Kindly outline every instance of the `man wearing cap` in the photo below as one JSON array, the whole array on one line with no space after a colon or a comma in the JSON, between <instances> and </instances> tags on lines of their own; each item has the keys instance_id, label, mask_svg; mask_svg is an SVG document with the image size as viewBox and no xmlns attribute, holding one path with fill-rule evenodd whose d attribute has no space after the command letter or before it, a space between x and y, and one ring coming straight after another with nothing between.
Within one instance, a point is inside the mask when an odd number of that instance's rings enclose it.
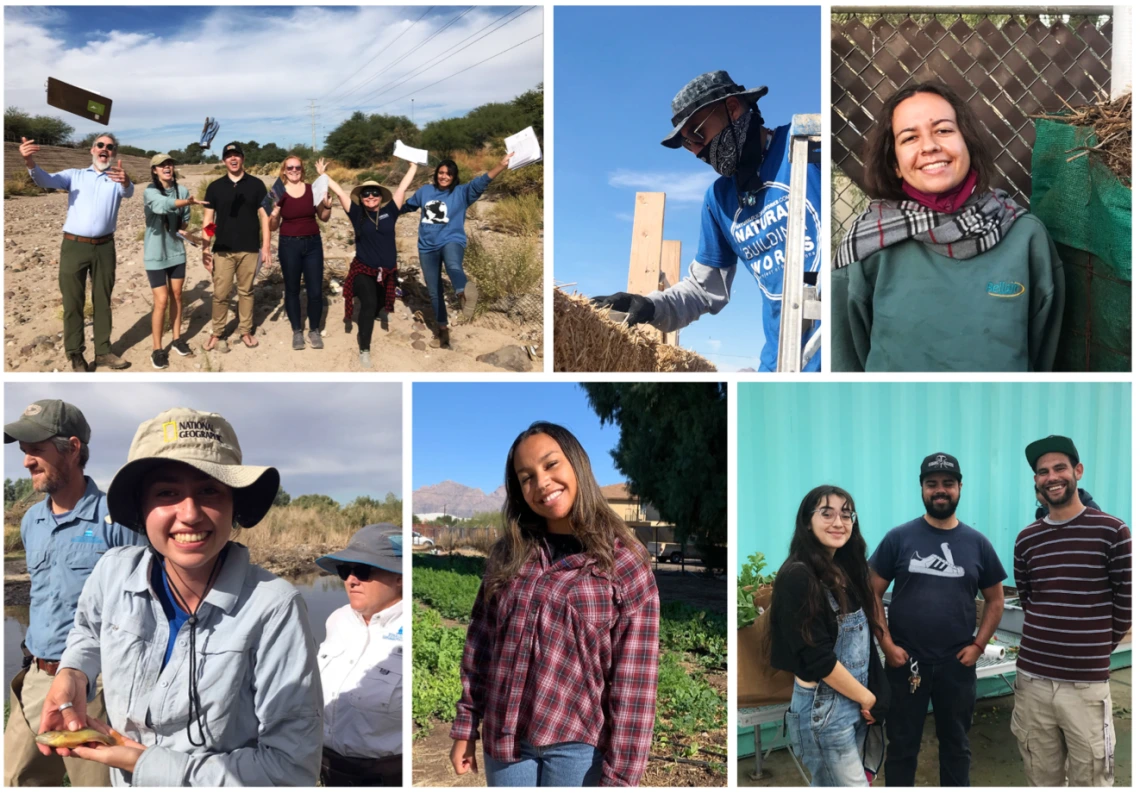
<instances>
[{"instance_id":1,"label":"man wearing cap","mask_svg":"<svg viewBox=\"0 0 1140 793\"><path fill-rule=\"evenodd\" d=\"M324 698L324 742L321 777L323 786L402 786L402 678L403 672L402 531L392 524L371 524L356 532L345 549L315 560L318 567L342 579L350 603L333 612L326 622L326 637L318 652Z\"/></svg>"},{"instance_id":2,"label":"man wearing cap","mask_svg":"<svg viewBox=\"0 0 1140 793\"><path fill-rule=\"evenodd\" d=\"M733 81L725 71L713 71L694 78L672 99L673 130L661 143L671 149L685 148L722 175L706 191L701 218L700 242L687 277L667 289L641 296L623 292L595 298L595 303L628 313L629 324L648 323L665 332L684 328L705 313L717 314L728 304L738 259L747 265L761 290L763 343L759 371L776 371L791 175L791 124L767 130L756 102L768 92L767 86L747 89ZM821 173L818 158L808 164L804 250L805 281L812 282L820 266L819 242ZM804 371L820 370L820 355L817 350ZM820 329L817 320L804 335L805 342Z\"/></svg>"},{"instance_id":3,"label":"man wearing cap","mask_svg":"<svg viewBox=\"0 0 1140 793\"><path fill-rule=\"evenodd\" d=\"M886 658L892 697L886 723L888 746L885 770L887 786L913 786L924 723L931 702L938 737L940 786L968 786L971 756L968 737L976 695L976 663L1000 622L1004 603L1002 582L1007 575L988 538L957 519L956 510L960 498L962 477L958 459L944 452L927 455L920 468L921 495L926 511L923 516L889 530L869 560L871 582L879 611L879 624L885 626L879 639ZM981 590L986 606L975 636L977 591ZM883 596L893 580L888 623L883 611Z\"/></svg>"},{"instance_id":4,"label":"man wearing cap","mask_svg":"<svg viewBox=\"0 0 1140 793\"><path fill-rule=\"evenodd\" d=\"M258 343L254 335L252 286L257 271L258 257L266 264L270 259L270 243L269 216L263 205L268 192L262 180L244 172L244 155L240 143L232 142L224 147L222 157L227 173L207 186L203 219L204 229L214 223L216 227L212 252L203 250L203 264L213 277L214 290L212 316L212 334L203 349L228 352L228 344L225 334L229 298L235 279L237 283L239 332L242 341L248 348L256 347Z\"/></svg>"},{"instance_id":5,"label":"man wearing cap","mask_svg":"<svg viewBox=\"0 0 1140 793\"><path fill-rule=\"evenodd\" d=\"M1035 786L1113 786L1115 737L1110 686L1110 657L1131 626L1131 536L1123 521L1081 501L1077 484L1085 472L1072 439L1054 434L1027 445L1026 458L1034 474L1035 489L1048 508L1048 513L1021 531L1014 545L1014 575L1025 619L1017 672L1011 730L1018 741L1028 782Z\"/></svg>"},{"instance_id":6,"label":"man wearing cap","mask_svg":"<svg viewBox=\"0 0 1140 793\"><path fill-rule=\"evenodd\" d=\"M5 786L60 786L66 770L73 786L107 786L110 780L106 768L77 758L42 757L34 741L40 722L44 701L58 668L82 590L96 563L109 548L142 543L135 533L112 521L105 496L83 471L89 456L90 429L79 408L59 400L40 400L27 407L18 421L5 425L5 443L19 443L35 491L48 496L25 513L20 529L30 581L29 625L23 642L24 668L12 682L10 694L11 711L5 731ZM96 680L94 700L88 705L89 713L104 718L102 685Z\"/></svg>"},{"instance_id":7,"label":"man wearing cap","mask_svg":"<svg viewBox=\"0 0 1140 793\"><path fill-rule=\"evenodd\" d=\"M120 370L130 365L111 351L110 337L112 324L111 295L115 281L116 253L114 237L121 200L133 196L134 186L123 169L121 159L111 164L118 145L114 136L108 133L97 136L91 148L92 165L85 169L68 169L50 175L34 162L40 146L23 137L19 151L34 182L42 188L69 191L68 213L64 224L59 269L59 282L62 294L65 350L74 372L90 371L84 355L84 315L87 277L90 273L92 285L91 297L94 314L95 365Z\"/></svg>"}]
</instances>

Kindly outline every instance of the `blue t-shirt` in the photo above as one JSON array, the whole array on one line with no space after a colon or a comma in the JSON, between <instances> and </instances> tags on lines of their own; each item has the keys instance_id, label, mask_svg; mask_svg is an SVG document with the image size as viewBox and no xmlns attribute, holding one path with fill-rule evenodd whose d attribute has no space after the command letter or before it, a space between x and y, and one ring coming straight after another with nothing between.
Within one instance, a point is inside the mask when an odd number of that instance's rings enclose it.
<instances>
[{"instance_id":1,"label":"blue t-shirt","mask_svg":"<svg viewBox=\"0 0 1140 793\"><path fill-rule=\"evenodd\" d=\"M764 187L756 194L756 205L742 208L739 203L735 179L722 176L710 186L705 196L696 262L710 267L727 268L741 260L751 271L761 291L764 344L761 350L759 371L772 371L776 369L783 282L791 167L789 156L791 143L790 124L775 129L759 172ZM821 165L809 161L808 169L804 272L818 272L821 264L820 245ZM804 371L820 372L820 353L816 352ZM812 325L812 333L820 326L818 321Z\"/></svg>"},{"instance_id":2,"label":"blue t-shirt","mask_svg":"<svg viewBox=\"0 0 1140 793\"><path fill-rule=\"evenodd\" d=\"M450 191L439 189L431 182L419 188L405 204L401 212L420 210L421 218L419 230L418 247L420 251L436 251L450 243L458 243L466 247L467 239L464 228L465 214L469 205L475 202L489 186L491 179L487 174L482 174L468 183L459 185Z\"/></svg>"},{"instance_id":3,"label":"blue t-shirt","mask_svg":"<svg viewBox=\"0 0 1140 793\"><path fill-rule=\"evenodd\" d=\"M974 640L976 621L975 597L978 592L1001 582L1008 576L989 540L979 532L963 523L950 530L936 528L921 517L889 530L869 560L870 567L881 577L894 583L889 608L888 624L892 639L920 662L942 663L955 658L957 652Z\"/></svg>"},{"instance_id":4,"label":"blue t-shirt","mask_svg":"<svg viewBox=\"0 0 1140 793\"><path fill-rule=\"evenodd\" d=\"M168 664L172 655L177 635L190 616L181 607L171 591L168 578L163 565L157 559L152 569L151 582L160 602L169 625L169 633L162 668Z\"/></svg>"}]
</instances>

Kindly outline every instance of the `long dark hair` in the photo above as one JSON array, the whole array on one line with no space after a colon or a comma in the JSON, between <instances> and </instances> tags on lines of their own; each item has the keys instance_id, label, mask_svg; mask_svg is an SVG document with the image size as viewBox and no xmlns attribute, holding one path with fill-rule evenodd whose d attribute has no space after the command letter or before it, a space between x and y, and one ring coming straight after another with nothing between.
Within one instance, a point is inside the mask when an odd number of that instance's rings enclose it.
<instances>
[{"instance_id":1,"label":"long dark hair","mask_svg":"<svg viewBox=\"0 0 1140 793\"><path fill-rule=\"evenodd\" d=\"M159 166L151 166L152 184L158 191L164 195L168 195L167 191L164 187L158 175L157 170ZM176 199L178 196L177 172L176 166L172 170L172 194ZM167 213L162 215L164 228L168 234L171 233L170 213Z\"/></svg>"},{"instance_id":2,"label":"long dark hair","mask_svg":"<svg viewBox=\"0 0 1140 793\"><path fill-rule=\"evenodd\" d=\"M860 531L857 514L847 543L831 556L812 531L812 514L821 505L826 504L829 496L837 496L844 502L842 507L855 512L855 504L851 495L839 486L823 485L812 489L803 499L797 511L794 531L788 557L777 574L773 587L773 613L777 613L776 604L781 598L780 578L794 566L805 566L808 571L808 596L802 607L806 616L800 628L806 643L812 644L810 627L821 609L831 610L825 594L829 590L838 601L841 615L862 608L872 629L877 632L878 624L870 582L870 573L866 557L867 547ZM847 588L852 590L858 602L848 603Z\"/></svg>"},{"instance_id":3,"label":"long dark hair","mask_svg":"<svg viewBox=\"0 0 1140 793\"><path fill-rule=\"evenodd\" d=\"M902 180L895 172L898 165L895 149L893 126L893 113L900 103L920 93L936 94L950 104L955 113L958 128L966 144L973 170L977 172L976 191L985 191L991 186L994 175L994 163L987 150L982 132L982 126L969 105L943 84L929 82L903 87L889 98L867 136L863 151L864 173L864 190L870 198L901 200L908 198L902 189Z\"/></svg>"},{"instance_id":4,"label":"long dark hair","mask_svg":"<svg viewBox=\"0 0 1140 793\"><path fill-rule=\"evenodd\" d=\"M452 193L457 185L459 177L459 170L457 164L452 159L444 159L437 166L433 174L433 183L436 188L441 190L446 189L448 193ZM452 178L450 184L447 188L440 187L438 180L438 176L441 169L447 168Z\"/></svg>"},{"instance_id":5,"label":"long dark hair","mask_svg":"<svg viewBox=\"0 0 1140 793\"><path fill-rule=\"evenodd\" d=\"M568 518L574 535L604 571L613 571L615 561L615 540L648 563L648 553L631 529L609 505L593 474L588 455L574 435L564 427L550 422L539 421L532 424L516 438L509 450L505 467L506 497L502 511L504 532L490 552L485 579L485 596L488 600L500 589L508 585L543 540L546 530L546 520L535 513L527 503L515 469L515 455L520 444L528 438L541 434L549 436L559 445L577 479L577 495Z\"/></svg>"}]
</instances>

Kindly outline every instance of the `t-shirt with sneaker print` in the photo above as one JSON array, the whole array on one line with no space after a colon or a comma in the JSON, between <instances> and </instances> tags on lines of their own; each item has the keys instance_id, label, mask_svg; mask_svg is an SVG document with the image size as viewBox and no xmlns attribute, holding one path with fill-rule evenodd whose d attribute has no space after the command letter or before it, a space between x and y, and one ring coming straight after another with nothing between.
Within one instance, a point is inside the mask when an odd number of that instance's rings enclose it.
<instances>
[{"instance_id":1,"label":"t-shirt with sneaker print","mask_svg":"<svg viewBox=\"0 0 1140 793\"><path fill-rule=\"evenodd\" d=\"M893 641L922 663L942 663L955 658L957 652L974 640L976 623L975 598L978 592L1001 582L1008 576L992 545L984 535L961 521L954 529L940 529L931 525L923 516L889 530L869 560L869 565L881 578L894 582L888 609L888 625Z\"/></svg>"}]
</instances>

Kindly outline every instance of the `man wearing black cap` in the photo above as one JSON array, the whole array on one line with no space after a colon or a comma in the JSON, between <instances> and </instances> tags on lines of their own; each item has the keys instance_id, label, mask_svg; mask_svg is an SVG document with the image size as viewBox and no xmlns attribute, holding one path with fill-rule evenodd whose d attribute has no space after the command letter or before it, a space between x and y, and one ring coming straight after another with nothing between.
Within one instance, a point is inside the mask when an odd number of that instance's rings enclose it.
<instances>
[{"instance_id":1,"label":"man wearing black cap","mask_svg":"<svg viewBox=\"0 0 1140 793\"><path fill-rule=\"evenodd\" d=\"M19 443L35 491L48 496L25 513L20 529L31 584L29 623L24 642L24 668L12 682L10 696L11 711L4 735L5 786L61 785L66 770L73 786L107 786L110 782L107 767L74 757L42 756L34 741L40 724L43 704L55 675L74 619L79 596L98 559L111 547L142 544L139 535L111 521L105 496L83 471L89 456L90 428L79 408L59 400L39 400L26 408L18 421L5 425L5 443ZM87 713L105 720L101 683Z\"/></svg>"},{"instance_id":2,"label":"man wearing black cap","mask_svg":"<svg viewBox=\"0 0 1140 793\"><path fill-rule=\"evenodd\" d=\"M213 277L214 290L212 316L212 335L203 349L228 352L228 343L224 336L230 291L237 280L239 331L242 342L249 348L257 347L258 343L254 335L252 286L257 269L259 252L263 262L268 263L270 256L270 242L269 217L262 204L268 193L264 183L258 178L244 172L244 153L238 142L231 142L223 148L222 158L228 173L207 186L203 219L204 228L216 222L213 251L203 251L203 264Z\"/></svg>"},{"instance_id":3,"label":"man wearing black cap","mask_svg":"<svg viewBox=\"0 0 1140 793\"><path fill-rule=\"evenodd\" d=\"M1014 545L1014 575L1025 619L1017 672L1011 729L1017 739L1029 784L1039 786L1113 786L1115 736L1109 680L1111 655L1131 627L1131 540L1129 528L1120 520L1082 502L1077 484L1085 472L1074 443L1068 437L1052 435L1029 444L1025 456L1034 473L1035 488L1049 512L1021 531Z\"/></svg>"},{"instance_id":4,"label":"man wearing black cap","mask_svg":"<svg viewBox=\"0 0 1140 793\"><path fill-rule=\"evenodd\" d=\"M687 277L670 288L644 296L622 292L595 298L595 303L628 313L629 324L648 323L665 332L684 328L705 313L718 314L728 303L738 260L745 262L761 289L763 342L759 371L775 371L777 355L791 177L791 124L767 130L756 102L769 91L765 86L749 89L735 83L725 71L714 71L694 77L672 100L672 131L661 143L672 150L683 147L721 174L705 194L699 245ZM811 282L820 265L819 233L821 171L817 159L808 163L804 250L805 280ZM820 371L820 356L817 351L804 371ZM818 330L818 320L805 335L805 340Z\"/></svg>"},{"instance_id":5,"label":"man wearing black cap","mask_svg":"<svg viewBox=\"0 0 1140 793\"><path fill-rule=\"evenodd\" d=\"M962 476L957 458L939 452L924 458L919 472L925 515L890 530L869 560L872 586L879 606L880 625L887 625L880 637L891 687L890 709L886 722L888 749L885 770L887 786L913 786L924 723L931 702L939 741L940 786L968 786L971 757L968 736L976 695L976 663L1000 622L1004 603L1002 583L1007 574L986 536L956 519L956 508L960 499ZM975 636L976 613L975 598L980 589L985 599L984 614ZM882 598L890 582L894 581L888 621L883 619Z\"/></svg>"}]
</instances>

